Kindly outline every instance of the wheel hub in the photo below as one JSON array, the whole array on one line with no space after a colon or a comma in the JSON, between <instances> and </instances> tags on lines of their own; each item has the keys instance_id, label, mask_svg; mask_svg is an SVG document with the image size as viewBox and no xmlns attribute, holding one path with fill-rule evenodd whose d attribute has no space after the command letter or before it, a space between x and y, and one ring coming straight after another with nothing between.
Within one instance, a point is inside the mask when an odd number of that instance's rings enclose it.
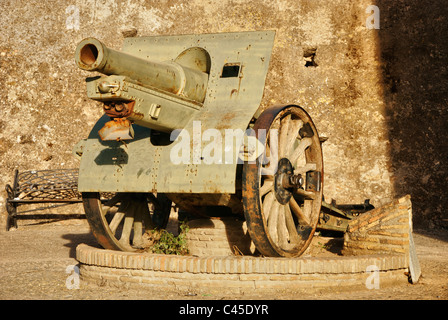
<instances>
[{"instance_id":1,"label":"wheel hub","mask_svg":"<svg viewBox=\"0 0 448 320\"><path fill-rule=\"evenodd\" d=\"M293 193L293 189L297 188L302 186L304 181L302 176L300 174L294 175L294 171L291 162L286 158L282 158L279 162L277 171L275 175L274 187L275 193L276 198L279 203L284 204L288 203Z\"/></svg>"}]
</instances>

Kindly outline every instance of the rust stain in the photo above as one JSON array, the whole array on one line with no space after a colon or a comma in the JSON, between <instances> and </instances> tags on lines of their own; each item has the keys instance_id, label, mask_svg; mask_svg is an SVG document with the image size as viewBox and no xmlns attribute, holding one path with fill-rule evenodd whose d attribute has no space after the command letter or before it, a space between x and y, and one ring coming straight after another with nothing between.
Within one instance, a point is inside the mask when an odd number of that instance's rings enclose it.
<instances>
[{"instance_id":1,"label":"rust stain","mask_svg":"<svg viewBox=\"0 0 448 320\"><path fill-rule=\"evenodd\" d=\"M130 116L131 119L134 120L140 120L144 118L144 114L139 112L133 112Z\"/></svg>"},{"instance_id":2,"label":"rust stain","mask_svg":"<svg viewBox=\"0 0 448 320\"><path fill-rule=\"evenodd\" d=\"M111 137L115 137L120 140L125 140L133 138L133 134L131 125L131 121L125 118L115 118L111 121L108 121L98 132L102 140L111 140ZM115 138L112 139L115 140Z\"/></svg>"},{"instance_id":3,"label":"rust stain","mask_svg":"<svg viewBox=\"0 0 448 320\"><path fill-rule=\"evenodd\" d=\"M226 129L232 127L229 125L233 122L231 121L238 115L234 113L236 112L229 112L222 116L221 120L217 126L216 125L216 129L220 130L222 129Z\"/></svg>"}]
</instances>

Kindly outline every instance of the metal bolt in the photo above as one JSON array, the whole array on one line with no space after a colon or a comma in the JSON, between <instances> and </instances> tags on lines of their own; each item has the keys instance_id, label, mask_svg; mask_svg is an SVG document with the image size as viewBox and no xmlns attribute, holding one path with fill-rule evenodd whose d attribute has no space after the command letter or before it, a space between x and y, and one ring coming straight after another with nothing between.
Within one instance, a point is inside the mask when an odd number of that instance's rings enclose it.
<instances>
[{"instance_id":1,"label":"metal bolt","mask_svg":"<svg viewBox=\"0 0 448 320\"><path fill-rule=\"evenodd\" d=\"M115 104L115 110L118 112L120 112L124 110L125 109L125 105L123 104Z\"/></svg>"},{"instance_id":2,"label":"metal bolt","mask_svg":"<svg viewBox=\"0 0 448 320\"><path fill-rule=\"evenodd\" d=\"M300 186L302 185L304 181L303 180L303 176L302 178L301 174L297 174L299 175L293 175L289 176L290 185L291 184L295 186Z\"/></svg>"},{"instance_id":3,"label":"metal bolt","mask_svg":"<svg viewBox=\"0 0 448 320\"><path fill-rule=\"evenodd\" d=\"M304 180L301 174L294 175L289 172L285 173L287 174L283 174L282 181L283 188L296 188L302 186L304 182Z\"/></svg>"}]
</instances>

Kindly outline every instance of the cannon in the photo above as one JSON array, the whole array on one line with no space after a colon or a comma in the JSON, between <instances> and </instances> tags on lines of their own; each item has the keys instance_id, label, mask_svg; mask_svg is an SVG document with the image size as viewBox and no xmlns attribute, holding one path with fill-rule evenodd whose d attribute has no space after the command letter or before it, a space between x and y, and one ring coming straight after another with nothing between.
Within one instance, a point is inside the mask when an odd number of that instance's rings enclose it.
<instances>
[{"instance_id":1,"label":"cannon","mask_svg":"<svg viewBox=\"0 0 448 320\"><path fill-rule=\"evenodd\" d=\"M246 221L249 234L257 249L263 256L292 257L301 255L310 243L316 228L322 203L323 177L323 164L321 143L316 127L307 112L299 105L289 104L261 107L261 104L276 31L255 31L214 34L136 37L124 39L122 51L112 50L95 38L83 39L76 48L75 63L83 70L98 73L86 79L87 97L102 103L104 114L93 127L87 139L82 140L74 147L74 153L80 160L78 188L81 192L86 216L97 241L106 249L134 251L142 247L142 234L149 229L166 227L173 203L181 210L200 217L215 217L232 216ZM100 197L105 193L114 194L106 201Z\"/></svg>"}]
</instances>

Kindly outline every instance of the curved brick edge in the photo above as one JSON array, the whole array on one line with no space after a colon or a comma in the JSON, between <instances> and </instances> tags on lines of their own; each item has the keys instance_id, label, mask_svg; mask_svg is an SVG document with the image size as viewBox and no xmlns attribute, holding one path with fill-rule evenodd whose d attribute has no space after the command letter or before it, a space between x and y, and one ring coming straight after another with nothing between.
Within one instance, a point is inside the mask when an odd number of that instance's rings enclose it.
<instances>
[{"instance_id":1,"label":"curved brick edge","mask_svg":"<svg viewBox=\"0 0 448 320\"><path fill-rule=\"evenodd\" d=\"M355 286L366 287L366 282L373 274L367 271L373 264L379 272L378 277L381 286L408 282L405 274L408 270L409 261L405 255L396 254L388 255L384 254L367 256L344 256L336 258L267 258L240 256L215 256L205 257L183 256L120 252L95 248L82 244L77 247L76 252L77 259L80 263L80 271L81 279L103 285L134 287L146 287L167 290L201 293L214 293L225 294L238 293L297 292L303 289L322 289L332 287L342 287Z\"/></svg>"}]
</instances>

